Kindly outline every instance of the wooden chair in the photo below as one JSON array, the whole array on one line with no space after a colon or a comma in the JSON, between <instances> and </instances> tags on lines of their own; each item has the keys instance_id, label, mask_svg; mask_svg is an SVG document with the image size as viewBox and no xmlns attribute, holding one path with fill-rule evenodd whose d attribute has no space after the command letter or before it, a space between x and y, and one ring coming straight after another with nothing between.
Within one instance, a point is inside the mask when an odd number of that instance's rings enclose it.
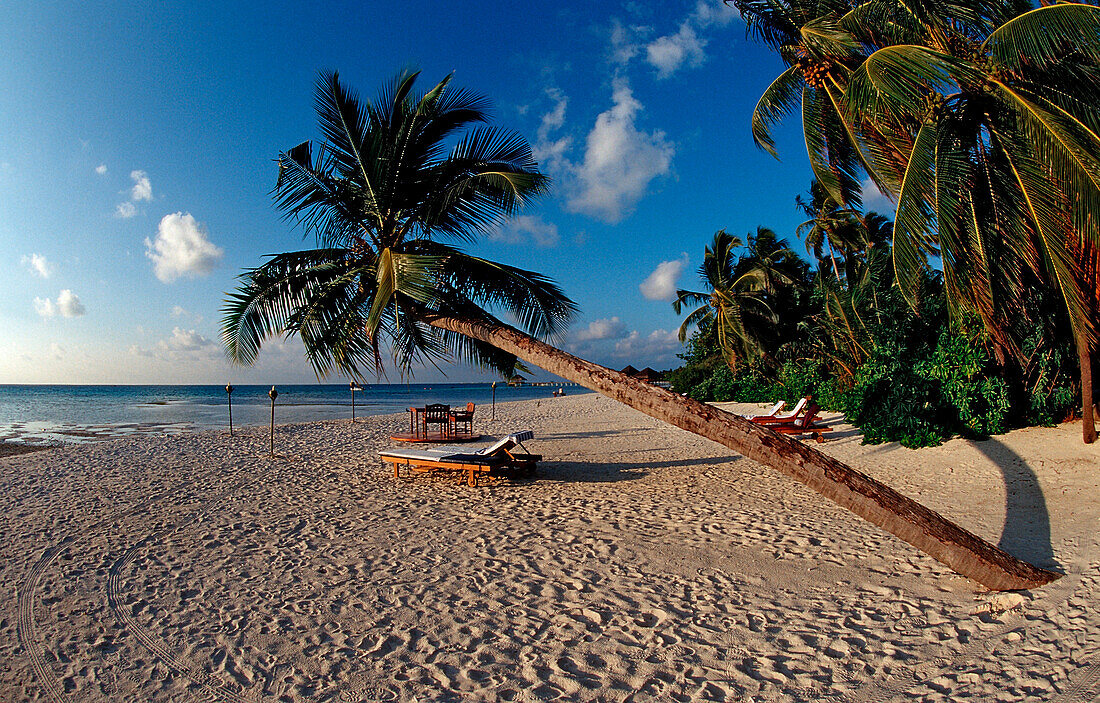
<instances>
[{"instance_id":1,"label":"wooden chair","mask_svg":"<svg viewBox=\"0 0 1100 703\"><path fill-rule=\"evenodd\" d=\"M450 412L451 427L454 434L473 434L473 420L475 405L473 402L468 402L465 410L454 410Z\"/></svg>"},{"instance_id":2,"label":"wooden chair","mask_svg":"<svg viewBox=\"0 0 1100 703\"><path fill-rule=\"evenodd\" d=\"M451 437L450 427L451 421L451 415L449 405L443 404L430 404L425 406L422 421L424 427L425 435L429 434L429 425L440 425L440 434L445 437Z\"/></svg>"}]
</instances>

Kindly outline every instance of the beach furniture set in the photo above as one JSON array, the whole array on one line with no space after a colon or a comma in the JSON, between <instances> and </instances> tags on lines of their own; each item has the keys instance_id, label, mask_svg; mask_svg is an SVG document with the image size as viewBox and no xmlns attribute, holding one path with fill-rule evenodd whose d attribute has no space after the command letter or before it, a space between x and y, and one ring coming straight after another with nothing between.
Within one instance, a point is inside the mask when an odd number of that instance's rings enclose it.
<instances>
[{"instance_id":1,"label":"beach furniture set","mask_svg":"<svg viewBox=\"0 0 1100 703\"><path fill-rule=\"evenodd\" d=\"M429 404L423 407L412 407L408 408L410 418L409 431L391 435L391 439L395 441L419 443L446 442L464 442L475 441L481 437L474 433L474 422L475 404L470 402L463 408L452 408L446 404Z\"/></svg>"},{"instance_id":2,"label":"beach furniture set","mask_svg":"<svg viewBox=\"0 0 1100 703\"><path fill-rule=\"evenodd\" d=\"M831 427L818 422L818 416L821 409L809 395L801 399L789 412L781 412L785 405L785 401L780 401L763 414L746 416L748 420L783 434L796 435L811 435L819 444L825 441L823 434L832 431Z\"/></svg>"},{"instance_id":3,"label":"beach furniture set","mask_svg":"<svg viewBox=\"0 0 1100 703\"><path fill-rule=\"evenodd\" d=\"M447 446L435 448L403 447L386 450L380 453L382 462L391 464L396 478L411 476L414 472L429 473L457 473L464 476L468 486L476 487L480 479L501 477L518 478L532 477L542 456L528 453L521 443L534 438L533 431L527 430L510 434L488 447L477 451L471 451L463 447Z\"/></svg>"}]
</instances>

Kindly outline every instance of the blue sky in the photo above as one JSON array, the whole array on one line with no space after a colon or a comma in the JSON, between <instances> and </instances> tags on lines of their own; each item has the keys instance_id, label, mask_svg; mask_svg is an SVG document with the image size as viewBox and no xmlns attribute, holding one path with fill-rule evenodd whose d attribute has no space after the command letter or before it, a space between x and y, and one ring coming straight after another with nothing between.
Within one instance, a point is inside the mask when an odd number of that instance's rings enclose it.
<instances>
[{"instance_id":1,"label":"blue sky","mask_svg":"<svg viewBox=\"0 0 1100 703\"><path fill-rule=\"evenodd\" d=\"M680 323L669 302L674 287L695 288L704 245L719 227L740 235L765 224L791 240L800 218L793 201L811 180L796 119L780 132L781 163L753 146L749 126L755 100L782 68L778 58L746 37L743 21L717 0L653 3L349 2L345 3L109 2L80 4L7 0L0 7L0 284L0 383L286 383L315 381L297 340L270 342L253 369L231 368L218 345L219 310L237 275L269 254L308 246L275 212L270 195L278 152L318 136L311 95L318 70L335 69L366 98L404 66L422 69L421 90L453 72L454 82L491 98L495 122L524 134L554 184L550 195L470 249L473 253L542 272L559 282L581 307L580 318L562 343L570 351L616 368L677 366L675 331ZM445 370L450 381L486 378L458 365ZM429 368L417 380L443 380Z\"/></svg>"}]
</instances>

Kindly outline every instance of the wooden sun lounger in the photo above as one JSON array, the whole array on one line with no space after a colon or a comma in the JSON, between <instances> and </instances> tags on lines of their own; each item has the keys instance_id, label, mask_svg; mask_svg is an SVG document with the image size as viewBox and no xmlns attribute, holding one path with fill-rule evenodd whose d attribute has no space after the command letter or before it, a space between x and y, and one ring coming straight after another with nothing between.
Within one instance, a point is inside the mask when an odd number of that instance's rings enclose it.
<instances>
[{"instance_id":1,"label":"wooden sun lounger","mask_svg":"<svg viewBox=\"0 0 1100 703\"><path fill-rule=\"evenodd\" d=\"M775 431L783 434L798 435L810 434L818 443L824 442L823 433L832 431L832 427L815 422L820 409L816 404L810 403L806 409L806 413L792 422L780 424L771 424L765 425Z\"/></svg>"},{"instance_id":2,"label":"wooden sun lounger","mask_svg":"<svg viewBox=\"0 0 1100 703\"><path fill-rule=\"evenodd\" d=\"M758 414L745 416L746 419L756 422L759 422L765 419L774 419L779 411L785 406L785 400L780 400L765 412Z\"/></svg>"},{"instance_id":3,"label":"wooden sun lounger","mask_svg":"<svg viewBox=\"0 0 1100 703\"><path fill-rule=\"evenodd\" d=\"M465 474L467 483L471 486L477 486L480 477L512 476L529 476L534 474L542 455L514 452L517 446L522 447L521 441L533 439L533 431L523 431L506 436L490 447L474 452L462 447L442 447L431 449L397 448L380 452L381 461L392 463L395 477L400 478L403 466L407 476L409 471L457 471Z\"/></svg>"},{"instance_id":4,"label":"wooden sun lounger","mask_svg":"<svg viewBox=\"0 0 1100 703\"><path fill-rule=\"evenodd\" d=\"M798 421L802 417L800 414L812 400L808 397L804 397L796 404L792 410L786 413L773 415L757 416L746 418L758 424L770 426L793 423Z\"/></svg>"}]
</instances>

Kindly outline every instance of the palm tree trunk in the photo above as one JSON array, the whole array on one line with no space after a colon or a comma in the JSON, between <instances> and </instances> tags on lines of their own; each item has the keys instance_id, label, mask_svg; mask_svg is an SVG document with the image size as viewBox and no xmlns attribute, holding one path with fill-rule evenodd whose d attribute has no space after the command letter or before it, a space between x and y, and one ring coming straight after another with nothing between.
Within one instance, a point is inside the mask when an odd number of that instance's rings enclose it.
<instances>
[{"instance_id":1,"label":"palm tree trunk","mask_svg":"<svg viewBox=\"0 0 1100 703\"><path fill-rule=\"evenodd\" d=\"M549 371L623 403L646 414L712 440L791 477L923 551L955 571L995 591L1033 588L1052 581L1061 575L1025 563L911 499L836 460L793 439L706 404L683 397L556 349L511 327L448 317L430 318L431 325L483 341Z\"/></svg>"},{"instance_id":2,"label":"palm tree trunk","mask_svg":"<svg viewBox=\"0 0 1100 703\"><path fill-rule=\"evenodd\" d=\"M1097 439L1097 431L1095 425L1093 388L1092 383L1092 359L1089 342L1084 334L1078 334L1077 343L1079 356L1082 406L1082 435L1084 443L1089 444L1094 443Z\"/></svg>"}]
</instances>

